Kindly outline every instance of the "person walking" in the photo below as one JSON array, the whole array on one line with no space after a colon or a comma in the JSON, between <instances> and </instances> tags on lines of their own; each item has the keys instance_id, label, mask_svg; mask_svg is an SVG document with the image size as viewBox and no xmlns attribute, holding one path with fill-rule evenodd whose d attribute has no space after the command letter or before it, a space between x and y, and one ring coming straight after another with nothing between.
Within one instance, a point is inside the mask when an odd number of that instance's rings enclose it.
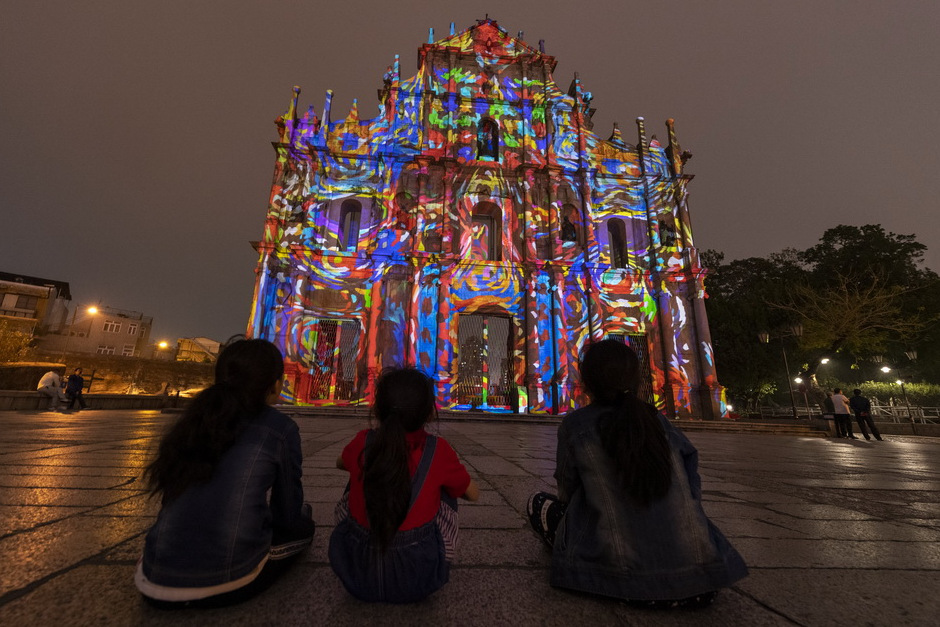
<instances>
[{"instance_id":1,"label":"person walking","mask_svg":"<svg viewBox=\"0 0 940 627\"><path fill-rule=\"evenodd\" d=\"M66 385L65 394L68 399L67 409L71 410L77 401L79 405L80 410L86 409L87 405L83 398L84 381L82 375L82 368L76 368L71 376L69 374Z\"/></svg>"},{"instance_id":2,"label":"person walking","mask_svg":"<svg viewBox=\"0 0 940 627\"><path fill-rule=\"evenodd\" d=\"M832 398L835 411L835 419L837 423L842 425L843 432L848 435L845 436L852 439L858 439L854 435L851 423L849 407L849 400L842 392L842 388L835 388Z\"/></svg>"},{"instance_id":3,"label":"person walking","mask_svg":"<svg viewBox=\"0 0 940 627\"><path fill-rule=\"evenodd\" d=\"M870 400L862 396L860 388L853 391L853 396L849 402L851 409L854 411L858 425L866 440L870 440L869 429L878 441L882 441L883 439L871 416L871 405Z\"/></svg>"}]
</instances>

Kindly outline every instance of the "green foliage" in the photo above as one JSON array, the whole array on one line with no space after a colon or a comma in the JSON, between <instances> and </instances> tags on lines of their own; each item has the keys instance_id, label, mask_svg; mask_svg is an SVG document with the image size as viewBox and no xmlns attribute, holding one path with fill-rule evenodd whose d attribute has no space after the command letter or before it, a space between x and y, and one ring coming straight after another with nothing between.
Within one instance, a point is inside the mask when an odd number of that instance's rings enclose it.
<instances>
[{"instance_id":1,"label":"green foliage","mask_svg":"<svg viewBox=\"0 0 940 627\"><path fill-rule=\"evenodd\" d=\"M22 361L28 358L31 352L31 348L32 334L24 330L23 326L9 320L0 320L0 363L4 363Z\"/></svg>"},{"instance_id":2,"label":"green foliage","mask_svg":"<svg viewBox=\"0 0 940 627\"><path fill-rule=\"evenodd\" d=\"M876 370L868 367L877 354L894 367L902 366L906 374L920 376L940 370L940 276L920 266L926 247L912 236L886 232L880 225L840 226L826 230L819 243L803 251L788 249L765 256L725 262L723 253L704 250L701 263L709 269L706 302L720 381L728 388L729 398L740 406L754 403L777 387L776 401L790 404L780 344L784 341L793 377L799 374L811 384L808 393L812 405L820 390L812 387L823 356L836 359L845 365L847 376ZM903 356L910 347L917 347L919 360L912 364ZM757 333L770 332L774 338L769 345L758 344ZM802 337L787 337L789 328L796 323L802 325ZM848 371L849 364L856 364L856 370Z\"/></svg>"}]
</instances>

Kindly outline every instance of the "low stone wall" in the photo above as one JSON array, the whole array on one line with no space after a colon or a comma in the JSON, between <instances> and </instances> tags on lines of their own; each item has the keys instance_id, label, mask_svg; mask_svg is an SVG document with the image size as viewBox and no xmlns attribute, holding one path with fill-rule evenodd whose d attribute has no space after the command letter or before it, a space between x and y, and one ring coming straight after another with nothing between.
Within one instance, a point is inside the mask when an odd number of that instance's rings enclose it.
<instances>
[{"instance_id":1,"label":"low stone wall","mask_svg":"<svg viewBox=\"0 0 940 627\"><path fill-rule=\"evenodd\" d=\"M182 407L190 400L182 397L159 395L101 394L92 393L83 395L88 409L150 409L157 410ZM36 392L0 390L0 411L7 410L47 410L49 399L40 395Z\"/></svg>"},{"instance_id":2,"label":"low stone wall","mask_svg":"<svg viewBox=\"0 0 940 627\"><path fill-rule=\"evenodd\" d=\"M111 355L84 355L68 354L63 362L60 355L39 353L36 357L36 362L0 364L0 390L34 390L42 374L53 369L63 376L71 374L76 367L82 367L86 387L91 386L90 392L102 394L129 394L154 395L167 390L172 394L179 390L189 391L203 389L212 383L215 364L168 361Z\"/></svg>"}]
</instances>

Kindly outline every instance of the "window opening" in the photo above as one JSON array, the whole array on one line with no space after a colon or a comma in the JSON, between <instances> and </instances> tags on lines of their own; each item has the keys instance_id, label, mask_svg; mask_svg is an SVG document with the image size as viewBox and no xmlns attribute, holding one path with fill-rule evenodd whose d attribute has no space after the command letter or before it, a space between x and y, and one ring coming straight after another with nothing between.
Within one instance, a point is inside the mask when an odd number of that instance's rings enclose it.
<instances>
[{"instance_id":1,"label":"window opening","mask_svg":"<svg viewBox=\"0 0 940 627\"><path fill-rule=\"evenodd\" d=\"M499 133L498 126L495 121L489 118L484 118L479 122L477 137L477 158L480 160L498 160L499 140Z\"/></svg>"},{"instance_id":2,"label":"window opening","mask_svg":"<svg viewBox=\"0 0 940 627\"><path fill-rule=\"evenodd\" d=\"M647 339L645 334L634 334L610 333L606 337L628 345L637 355L639 362L639 385L636 394L638 398L650 404L654 404L655 399L653 393L651 369L649 361L648 346Z\"/></svg>"},{"instance_id":3,"label":"window opening","mask_svg":"<svg viewBox=\"0 0 940 627\"><path fill-rule=\"evenodd\" d=\"M608 236L608 240L610 251L610 263L612 267L622 268L626 268L628 264L628 259L626 243L626 233L625 226L622 219L616 218L612 218L607 221Z\"/></svg>"},{"instance_id":4,"label":"window opening","mask_svg":"<svg viewBox=\"0 0 940 627\"><path fill-rule=\"evenodd\" d=\"M510 318L505 316L476 314L461 314L458 323L458 364L457 405L498 409L511 409L513 405Z\"/></svg>"},{"instance_id":5,"label":"window opening","mask_svg":"<svg viewBox=\"0 0 940 627\"><path fill-rule=\"evenodd\" d=\"M302 344L304 348L302 361L308 372L307 401L326 400L354 400L357 394L356 379L356 361L359 345L360 324L354 320L326 319L308 319L304 325Z\"/></svg>"},{"instance_id":6,"label":"window opening","mask_svg":"<svg viewBox=\"0 0 940 627\"><path fill-rule=\"evenodd\" d=\"M361 217L361 204L355 200L347 200L342 203L340 218L340 233L339 250L356 250L358 242Z\"/></svg>"}]
</instances>

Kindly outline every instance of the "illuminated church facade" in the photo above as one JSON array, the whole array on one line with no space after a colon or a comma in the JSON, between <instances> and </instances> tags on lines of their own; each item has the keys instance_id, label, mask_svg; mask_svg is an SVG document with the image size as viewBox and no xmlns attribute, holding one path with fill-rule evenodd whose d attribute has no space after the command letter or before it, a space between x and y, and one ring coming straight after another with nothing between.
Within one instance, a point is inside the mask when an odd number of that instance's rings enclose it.
<instances>
[{"instance_id":1,"label":"illuminated church facade","mask_svg":"<svg viewBox=\"0 0 940 627\"><path fill-rule=\"evenodd\" d=\"M377 118L361 120L356 102L345 118L332 122L331 91L321 114L298 111L298 87L286 114L277 119L276 168L259 256L248 335L273 340L285 355L284 401L299 404L354 404L369 400L377 373L390 366L412 365L435 377L440 407L500 412L563 413L586 401L575 366L586 342L611 337L630 344L642 358L643 380L639 393L673 417L712 419L726 414L722 390L717 382L704 304L703 274L692 238L687 203L688 176L671 120L666 122L667 145L648 135L642 118L638 118L636 144L627 143L616 126L608 140L593 132L591 96L576 77L566 93L552 79L556 60L487 19L462 32L420 47L417 74L402 80L398 58L385 74Z\"/></svg>"}]
</instances>

